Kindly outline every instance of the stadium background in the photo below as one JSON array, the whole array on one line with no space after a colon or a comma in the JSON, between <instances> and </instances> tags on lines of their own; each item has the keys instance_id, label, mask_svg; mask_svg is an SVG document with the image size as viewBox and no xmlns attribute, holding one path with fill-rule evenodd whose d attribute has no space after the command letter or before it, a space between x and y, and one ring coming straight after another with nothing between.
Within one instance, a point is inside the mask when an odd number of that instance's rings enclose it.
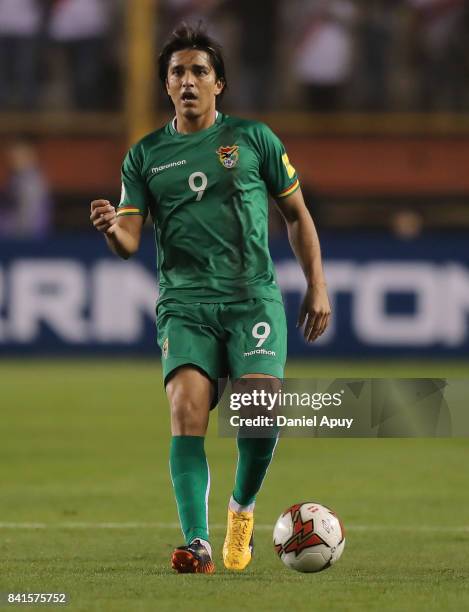
<instances>
[{"instance_id":1,"label":"stadium background","mask_svg":"<svg viewBox=\"0 0 469 612\"><path fill-rule=\"evenodd\" d=\"M172 607L178 593L190 593L189 582L173 583L166 569L168 551L179 539L166 464L168 425L154 331L155 260L152 230L147 227L138 258L126 263L112 258L89 224L89 201L96 197L119 198L121 161L128 145L172 116L153 69L157 47L178 20L203 21L225 47L229 88L221 110L265 120L284 141L319 230L334 313L330 331L312 347L306 346L294 324L304 282L290 251L282 223L272 205L270 219L271 248L285 300L289 324L289 377L410 376L467 377L469 288L469 90L469 8L465 0L354 1L350 0L237 1L213 0L58 1L0 0L0 373L0 399L3 435L0 470L3 502L0 512L3 570L0 591L56 588L70 591L77 608L146 609L156 597L161 610ZM467 544L467 508L463 465L468 460L464 441L299 441L284 443L260 499L260 552L249 583L220 573L218 596L201 586L201 593L230 610L229 596L241 588L256 606L280 607L276 594L305 609L311 595L304 577L286 575L270 553L268 529L285 505L312 496L336 508L350 528L350 543L340 567L315 581L316 597L332 610L360 604L368 609L406 609L399 599L415 602L411 609L456 609L469 571L461 547ZM208 449L212 460L212 521L222 525L235 455L226 440L216 439L216 423L212 423ZM411 562L397 540L388 542L398 506L406 524L394 528L413 552ZM451 513L450 525L439 531L444 513ZM265 579L276 582L268 592L259 586ZM342 595L331 594L340 583ZM289 480L288 491L277 483ZM430 578L437 569L438 586ZM216 542L223 530L215 527Z\"/></svg>"}]
</instances>

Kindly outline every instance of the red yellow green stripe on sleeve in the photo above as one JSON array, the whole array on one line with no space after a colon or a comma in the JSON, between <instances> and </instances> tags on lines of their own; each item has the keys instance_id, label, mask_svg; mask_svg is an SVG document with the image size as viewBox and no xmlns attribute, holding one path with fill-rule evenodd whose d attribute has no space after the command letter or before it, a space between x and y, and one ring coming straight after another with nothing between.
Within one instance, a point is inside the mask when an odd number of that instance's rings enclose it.
<instances>
[{"instance_id":1,"label":"red yellow green stripe on sleeve","mask_svg":"<svg viewBox=\"0 0 469 612\"><path fill-rule=\"evenodd\" d=\"M138 214L142 215L142 213L139 208L138 208L134 206L124 206L117 209L117 216L134 214Z\"/></svg>"},{"instance_id":2,"label":"red yellow green stripe on sleeve","mask_svg":"<svg viewBox=\"0 0 469 612\"><path fill-rule=\"evenodd\" d=\"M278 198L283 198L290 195L296 191L299 187L300 186L298 178L292 183L292 184L277 195Z\"/></svg>"}]
</instances>

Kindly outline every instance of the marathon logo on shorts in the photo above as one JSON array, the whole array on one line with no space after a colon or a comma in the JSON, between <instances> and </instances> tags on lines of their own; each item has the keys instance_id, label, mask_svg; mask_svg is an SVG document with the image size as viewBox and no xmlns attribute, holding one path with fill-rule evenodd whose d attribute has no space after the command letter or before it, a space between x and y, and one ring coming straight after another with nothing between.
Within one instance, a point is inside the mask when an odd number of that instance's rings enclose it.
<instances>
[{"instance_id":1,"label":"marathon logo on shorts","mask_svg":"<svg viewBox=\"0 0 469 612\"><path fill-rule=\"evenodd\" d=\"M244 357L246 357L256 355L263 355L276 356L276 352L264 349L256 349L246 352L244 352Z\"/></svg>"},{"instance_id":2,"label":"marathon logo on shorts","mask_svg":"<svg viewBox=\"0 0 469 612\"><path fill-rule=\"evenodd\" d=\"M162 348L163 357L167 359L169 347L169 341L167 337L164 341Z\"/></svg>"},{"instance_id":3,"label":"marathon logo on shorts","mask_svg":"<svg viewBox=\"0 0 469 612\"><path fill-rule=\"evenodd\" d=\"M226 168L230 169L236 166L238 162L239 158L239 145L234 145L232 146L221 146L217 149L216 153L218 154L220 163Z\"/></svg>"}]
</instances>

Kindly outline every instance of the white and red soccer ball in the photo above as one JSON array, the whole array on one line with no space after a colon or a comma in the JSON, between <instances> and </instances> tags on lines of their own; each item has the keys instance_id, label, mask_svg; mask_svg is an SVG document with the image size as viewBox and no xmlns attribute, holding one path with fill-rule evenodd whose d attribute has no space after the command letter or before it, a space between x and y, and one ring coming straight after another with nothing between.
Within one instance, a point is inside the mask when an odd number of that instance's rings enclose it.
<instances>
[{"instance_id":1,"label":"white and red soccer ball","mask_svg":"<svg viewBox=\"0 0 469 612\"><path fill-rule=\"evenodd\" d=\"M287 509L278 519L274 528L273 539L274 547L279 557L287 567L302 572L318 572L327 568L334 564L341 557L345 544L345 532L341 521L332 510L320 504L313 502L296 504Z\"/></svg>"}]
</instances>

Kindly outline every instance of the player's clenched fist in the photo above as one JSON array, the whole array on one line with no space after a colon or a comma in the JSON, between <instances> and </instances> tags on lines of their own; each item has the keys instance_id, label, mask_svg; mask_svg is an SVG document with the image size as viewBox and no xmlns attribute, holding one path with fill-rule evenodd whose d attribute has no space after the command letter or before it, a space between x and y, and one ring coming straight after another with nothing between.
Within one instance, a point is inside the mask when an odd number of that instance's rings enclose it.
<instances>
[{"instance_id":1,"label":"player's clenched fist","mask_svg":"<svg viewBox=\"0 0 469 612\"><path fill-rule=\"evenodd\" d=\"M91 202L91 210L90 219L94 227L99 231L109 235L113 233L117 226L117 217L115 209L108 200L100 199Z\"/></svg>"}]
</instances>

